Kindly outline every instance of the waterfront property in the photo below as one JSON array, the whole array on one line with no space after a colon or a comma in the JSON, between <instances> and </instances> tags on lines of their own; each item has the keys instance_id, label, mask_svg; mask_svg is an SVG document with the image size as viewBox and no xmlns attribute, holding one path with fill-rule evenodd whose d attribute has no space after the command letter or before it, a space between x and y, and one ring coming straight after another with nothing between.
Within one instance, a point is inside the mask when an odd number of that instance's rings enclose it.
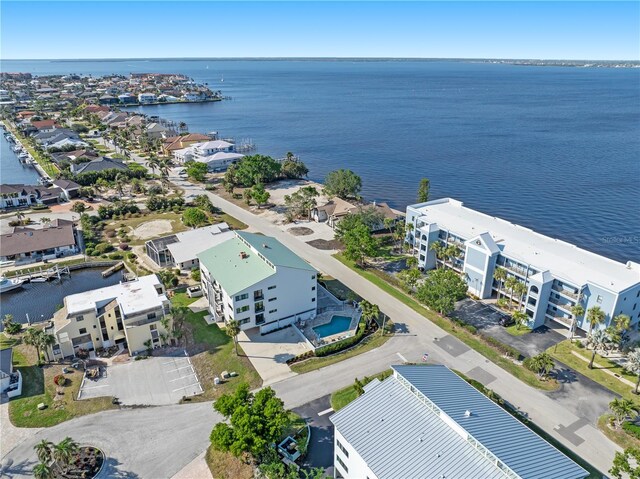
<instances>
[{"instance_id":1,"label":"waterfront property","mask_svg":"<svg viewBox=\"0 0 640 479\"><path fill-rule=\"evenodd\" d=\"M50 204L54 204L58 203L61 194L61 190L57 188L49 188L40 186L17 184L0 184L0 209L4 209L24 207L28 207L33 205Z\"/></svg>"},{"instance_id":2,"label":"waterfront property","mask_svg":"<svg viewBox=\"0 0 640 479\"><path fill-rule=\"evenodd\" d=\"M20 395L22 391L22 376L19 370L14 370L13 365L13 348L10 347L0 350L0 393L5 394L10 398L15 397Z\"/></svg>"},{"instance_id":3,"label":"waterfront property","mask_svg":"<svg viewBox=\"0 0 640 479\"><path fill-rule=\"evenodd\" d=\"M172 155L174 151L184 149L196 143L200 143L209 141L213 139L211 136L197 133L190 133L182 135L168 137L163 141L162 150L165 155Z\"/></svg>"},{"instance_id":4,"label":"waterfront property","mask_svg":"<svg viewBox=\"0 0 640 479\"><path fill-rule=\"evenodd\" d=\"M74 254L78 252L77 235L73 221L57 219L38 228L23 226L14 227L12 232L0 236L0 261L14 261L18 264L51 259Z\"/></svg>"},{"instance_id":5,"label":"waterfront property","mask_svg":"<svg viewBox=\"0 0 640 479\"><path fill-rule=\"evenodd\" d=\"M374 202L367 205L357 204L353 204L337 197L335 197L322 206L314 207L311 211L311 218L318 223L322 222L326 222L330 227L335 228L339 221L347 215L361 212L364 209L371 208L375 210L382 220L376 225L372 225L373 231L379 231L386 228L384 224L384 219L389 219L396 221L402 218L402 214L391 209L387 203L381 202L382 203Z\"/></svg>"},{"instance_id":6,"label":"waterfront property","mask_svg":"<svg viewBox=\"0 0 640 479\"><path fill-rule=\"evenodd\" d=\"M97 172L112 169L127 170L128 168L125 163L116 159L105 157L101 157L87 162L76 164L72 164L71 169L72 173L77 174L88 172Z\"/></svg>"},{"instance_id":7,"label":"waterfront property","mask_svg":"<svg viewBox=\"0 0 640 479\"><path fill-rule=\"evenodd\" d=\"M81 186L73 181L61 178L53 181L53 185L61 190L61 196L63 196L65 200L69 201L73 198L75 198L79 196Z\"/></svg>"},{"instance_id":8,"label":"waterfront property","mask_svg":"<svg viewBox=\"0 0 640 479\"><path fill-rule=\"evenodd\" d=\"M217 224L167 236L147 241L145 245L147 256L156 264L161 267L177 267L181 270L189 271L200 266L197 254L230 239L236 237L225 222Z\"/></svg>"},{"instance_id":9,"label":"waterfront property","mask_svg":"<svg viewBox=\"0 0 640 479\"><path fill-rule=\"evenodd\" d=\"M188 147L172 151L176 161L183 164L188 161L195 161L207 164L209 171L219 171L224 170L230 165L235 163L245 155L235 152L234 144L223 140L212 140L207 142L195 143Z\"/></svg>"},{"instance_id":10,"label":"waterfront property","mask_svg":"<svg viewBox=\"0 0 640 479\"><path fill-rule=\"evenodd\" d=\"M446 478L527 479L531 478L580 479L587 476L588 472L536 434L497 404L481 393L445 366L437 365L392 365L393 375L381 382L376 379L365 387L365 393L330 418L334 426L334 464L337 478L364 478L377 479L417 477Z\"/></svg>"},{"instance_id":11,"label":"waterfront property","mask_svg":"<svg viewBox=\"0 0 640 479\"><path fill-rule=\"evenodd\" d=\"M631 319L631 326L636 328L640 320L640 264L630 261L624 264L579 248L574 245L542 235L524 227L464 207L462 202L448 198L408 206L406 221L413 228L406 239L412 246L420 267L427 270L437 267L452 268L465 276L470 293L484 299L501 294L519 301L519 295L504 286L506 277L499 281L493 277L498 268L526 285L526 292L522 296L524 310L530 319L529 326L536 328L548 321L553 321L567 327L588 331L590 327L585 315L575 318L571 308L580 303L585 311L598 305L605 313L605 321L595 328L607 328L611 323L612 318L620 314L627 314ZM436 254L433 244L455 247L455 252Z\"/></svg>"},{"instance_id":12,"label":"waterfront property","mask_svg":"<svg viewBox=\"0 0 640 479\"><path fill-rule=\"evenodd\" d=\"M238 320L243 330L256 327L263 333L303 320L315 317L317 309L317 271L274 238L252 233L235 231L235 237L196 255L200 261L201 276L203 291L208 301L210 314L218 321Z\"/></svg>"},{"instance_id":13,"label":"waterfront property","mask_svg":"<svg viewBox=\"0 0 640 479\"><path fill-rule=\"evenodd\" d=\"M58 359L77 355L79 349L91 351L97 348L119 345L133 353L144 351L147 347L146 342L153 347L162 345L162 339L168 335L168 331L162 324L162 318L170 318L170 302L166 296L163 284L156 275L147 275L131 281L64 297L64 306L54 314L52 323L46 330L55 336L57 342L49 348L53 358Z\"/></svg>"}]
</instances>

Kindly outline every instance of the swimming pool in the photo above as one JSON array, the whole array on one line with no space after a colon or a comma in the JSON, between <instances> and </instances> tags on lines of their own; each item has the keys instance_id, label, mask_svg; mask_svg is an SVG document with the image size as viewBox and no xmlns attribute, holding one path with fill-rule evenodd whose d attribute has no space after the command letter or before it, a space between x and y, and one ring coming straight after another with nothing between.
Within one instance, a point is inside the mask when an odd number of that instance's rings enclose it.
<instances>
[{"instance_id":1,"label":"swimming pool","mask_svg":"<svg viewBox=\"0 0 640 479\"><path fill-rule=\"evenodd\" d=\"M318 337L323 338L346 331L349 329L351 321L351 317L342 316L334 315L329 323L324 324L313 328Z\"/></svg>"}]
</instances>

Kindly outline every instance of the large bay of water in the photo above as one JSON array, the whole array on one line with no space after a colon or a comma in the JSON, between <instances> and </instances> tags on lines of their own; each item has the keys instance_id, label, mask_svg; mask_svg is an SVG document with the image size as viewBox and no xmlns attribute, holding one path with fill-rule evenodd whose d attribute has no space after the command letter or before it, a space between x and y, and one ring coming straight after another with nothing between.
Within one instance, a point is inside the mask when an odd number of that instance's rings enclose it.
<instances>
[{"instance_id":1,"label":"large bay of water","mask_svg":"<svg viewBox=\"0 0 640 479\"><path fill-rule=\"evenodd\" d=\"M197 60L125 61L4 61L2 70L50 74L81 73L97 76L110 73L171 72L186 74L233 99L218 103L168 105L139 108L145 113L187 123L191 131L219 131L221 135L253 139L261 153L279 156L292 150L310 167L310 178L321 181L330 170L349 167L363 178L363 195L369 200L387 201L399 210L413 202L420 177L431 178L432 198L449 196L462 200L466 205L621 261L640 260L640 69L533 67L480 63L400 61L232 61Z\"/></svg>"}]
</instances>

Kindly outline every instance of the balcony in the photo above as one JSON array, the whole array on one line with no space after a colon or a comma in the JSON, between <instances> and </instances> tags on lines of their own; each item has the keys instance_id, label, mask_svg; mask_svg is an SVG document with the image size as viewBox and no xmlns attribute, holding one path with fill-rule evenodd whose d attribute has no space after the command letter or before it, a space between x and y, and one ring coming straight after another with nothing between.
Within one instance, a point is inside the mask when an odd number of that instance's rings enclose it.
<instances>
[{"instance_id":1,"label":"balcony","mask_svg":"<svg viewBox=\"0 0 640 479\"><path fill-rule=\"evenodd\" d=\"M568 304L557 303L550 299L548 303L550 305L552 305L572 315L571 311L572 305Z\"/></svg>"},{"instance_id":2,"label":"balcony","mask_svg":"<svg viewBox=\"0 0 640 479\"><path fill-rule=\"evenodd\" d=\"M509 271L521 276L525 278L527 273L526 269L523 269L512 265L508 265L504 264L506 265L498 265Z\"/></svg>"},{"instance_id":3,"label":"balcony","mask_svg":"<svg viewBox=\"0 0 640 479\"><path fill-rule=\"evenodd\" d=\"M559 323L571 329L573 321L572 319L560 316L555 316L547 313L545 316L549 319L550 319Z\"/></svg>"},{"instance_id":4,"label":"balcony","mask_svg":"<svg viewBox=\"0 0 640 479\"><path fill-rule=\"evenodd\" d=\"M578 300L578 293L570 291L554 285L552 288L553 291L563 295L574 300Z\"/></svg>"}]
</instances>

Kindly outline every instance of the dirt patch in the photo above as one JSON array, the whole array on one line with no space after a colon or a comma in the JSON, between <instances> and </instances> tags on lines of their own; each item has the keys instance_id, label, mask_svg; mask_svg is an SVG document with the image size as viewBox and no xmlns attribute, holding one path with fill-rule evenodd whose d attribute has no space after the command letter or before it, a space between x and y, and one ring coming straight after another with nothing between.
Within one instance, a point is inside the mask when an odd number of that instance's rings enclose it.
<instances>
[{"instance_id":1,"label":"dirt patch","mask_svg":"<svg viewBox=\"0 0 640 479\"><path fill-rule=\"evenodd\" d=\"M344 245L338 240L334 240L318 239L306 242L313 247L320 250L342 250Z\"/></svg>"},{"instance_id":2,"label":"dirt patch","mask_svg":"<svg viewBox=\"0 0 640 479\"><path fill-rule=\"evenodd\" d=\"M304 236L313 234L315 232L311 229L306 227L293 227L288 230L288 232L296 236Z\"/></svg>"},{"instance_id":3,"label":"dirt patch","mask_svg":"<svg viewBox=\"0 0 640 479\"><path fill-rule=\"evenodd\" d=\"M164 234L172 233L173 229L172 224L170 220L153 220L141 224L133 230L132 234L135 238L142 239L147 239L155 237Z\"/></svg>"}]
</instances>

